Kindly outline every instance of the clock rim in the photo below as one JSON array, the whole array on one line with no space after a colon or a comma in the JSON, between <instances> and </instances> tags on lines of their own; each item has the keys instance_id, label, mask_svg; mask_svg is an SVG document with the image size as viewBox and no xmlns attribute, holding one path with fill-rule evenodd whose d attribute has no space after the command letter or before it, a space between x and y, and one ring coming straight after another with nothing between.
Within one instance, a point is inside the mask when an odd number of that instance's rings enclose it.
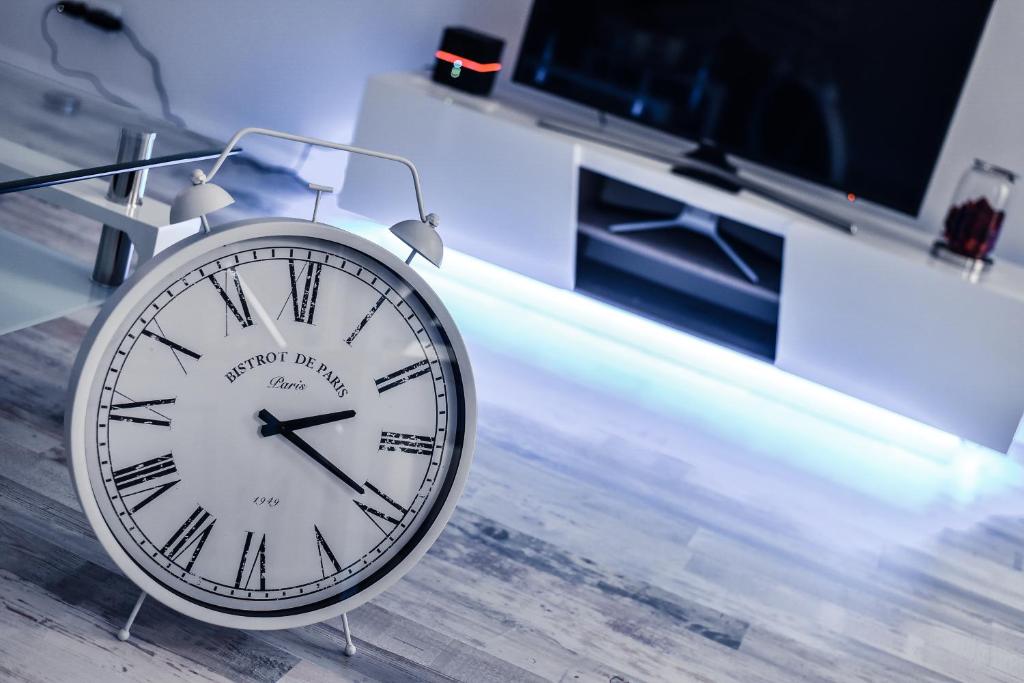
<instances>
[{"instance_id":1,"label":"clock rim","mask_svg":"<svg viewBox=\"0 0 1024 683\"><path fill-rule=\"evenodd\" d=\"M139 267L108 299L85 335L72 370L65 412L65 447L67 464L78 500L94 533L111 559L143 592L179 613L216 625L258 630L291 628L321 622L354 609L391 587L418 563L443 531L462 495L474 453L476 429L476 400L473 374L465 344L457 326L438 295L414 269L385 248L341 228L291 217L239 220L180 241ZM437 501L424 520L420 537L411 539L399 561L389 569L386 564L356 586L371 580L370 586L347 598L311 603L312 609L292 608L271 613L224 611L197 604L166 586L140 567L115 538L100 510L91 487L87 461L87 427L89 392L101 368L100 361L128 315L165 276L212 250L251 238L272 237L305 237L320 239L360 251L391 269L418 293L448 339L462 409L460 456L444 501Z\"/></svg>"}]
</instances>

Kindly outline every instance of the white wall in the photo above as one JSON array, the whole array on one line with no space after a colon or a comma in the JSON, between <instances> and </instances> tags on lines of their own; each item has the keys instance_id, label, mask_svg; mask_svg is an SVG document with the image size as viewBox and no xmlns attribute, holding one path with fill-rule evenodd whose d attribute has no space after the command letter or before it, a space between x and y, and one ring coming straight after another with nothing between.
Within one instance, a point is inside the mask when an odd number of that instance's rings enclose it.
<instances>
[{"instance_id":1,"label":"white wall","mask_svg":"<svg viewBox=\"0 0 1024 683\"><path fill-rule=\"evenodd\" d=\"M258 125L343 141L350 139L366 77L374 72L418 69L430 63L444 25L465 24L496 35L517 35L525 23L530 0L305 0L296 3L283 0L120 0L124 20L161 60L172 108L194 130L224 139L241 126ZM82 23L51 13L48 26L60 47L61 63L97 73L109 88L150 112L159 113L159 103L152 87L148 65L132 50L124 36L105 34ZM49 50L41 37L40 19L50 0L0 0L0 59L60 79L49 65ZM306 177L336 184L344 155L314 152L305 169ZM284 163L293 163L300 148L271 141L263 148L258 139L245 144ZM89 90L86 82L72 79L67 81ZM96 6L110 6L110 0L96 0Z\"/></svg>"},{"instance_id":2,"label":"white wall","mask_svg":"<svg viewBox=\"0 0 1024 683\"><path fill-rule=\"evenodd\" d=\"M505 57L510 65L531 0L309 0L289 3L278 0L174 0L127 0L122 3L124 19L162 60L173 109L195 130L222 138L243 125L261 125L341 140L350 138L365 78L374 72L416 69L428 64L444 25L465 24L510 40ZM924 205L919 227L937 233L958 177L975 156L1024 173L1024 87L1020 87L1024 54L1024 0L997 0ZM151 111L159 111L146 64L132 52L123 37L105 35L76 22L50 16L51 31L60 43L64 63L96 71L112 89ZM52 76L47 49L40 36L39 20L48 3L41 0L3 0L0 10L0 58ZM997 256L1024 262L1024 179L1008 214ZM339 176L337 155L315 152L305 167L304 176L334 184ZM272 143L262 148L248 144L287 163L294 160L295 149Z\"/></svg>"}]
</instances>

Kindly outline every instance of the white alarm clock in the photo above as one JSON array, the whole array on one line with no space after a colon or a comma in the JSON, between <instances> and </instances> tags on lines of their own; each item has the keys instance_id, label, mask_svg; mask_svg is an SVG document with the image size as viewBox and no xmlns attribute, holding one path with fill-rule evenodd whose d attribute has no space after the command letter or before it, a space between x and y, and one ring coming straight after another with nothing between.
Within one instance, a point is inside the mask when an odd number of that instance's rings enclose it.
<instances>
[{"instance_id":1,"label":"white alarm clock","mask_svg":"<svg viewBox=\"0 0 1024 683\"><path fill-rule=\"evenodd\" d=\"M74 368L66 420L67 453L77 493L93 530L114 561L140 589L175 610L210 623L248 629L292 628L341 615L392 585L423 556L447 523L465 484L475 441L475 398L471 368L463 341L443 303L414 269L384 248L343 230L307 220L276 218L239 222L210 230L204 214L205 232L177 244L145 264L109 299L89 332ZM211 179L241 136L257 133L400 161L412 170L421 216L392 229L417 252L438 265L442 254L434 217L424 213L415 167L403 158L258 128L238 132L209 174ZM198 173L197 183L176 200L171 220L207 213L231 201L225 192Z\"/></svg>"}]
</instances>

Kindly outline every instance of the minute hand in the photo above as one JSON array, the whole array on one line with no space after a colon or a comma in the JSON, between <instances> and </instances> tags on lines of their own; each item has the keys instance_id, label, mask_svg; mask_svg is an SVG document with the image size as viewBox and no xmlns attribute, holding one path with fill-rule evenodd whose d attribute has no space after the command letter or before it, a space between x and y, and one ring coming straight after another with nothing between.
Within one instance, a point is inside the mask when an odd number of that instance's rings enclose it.
<instances>
[{"instance_id":1,"label":"minute hand","mask_svg":"<svg viewBox=\"0 0 1024 683\"><path fill-rule=\"evenodd\" d=\"M354 410L346 410L318 415L275 422L269 422L260 428L260 434L265 437L279 434L283 430L288 430L293 431L305 428L329 423L354 417L356 414Z\"/></svg>"},{"instance_id":2,"label":"minute hand","mask_svg":"<svg viewBox=\"0 0 1024 683\"><path fill-rule=\"evenodd\" d=\"M302 451L359 494L364 494L366 490L323 456L315 449L302 439L289 430L281 428L281 424L268 410L259 410L258 417L268 424L277 425L279 434Z\"/></svg>"}]
</instances>

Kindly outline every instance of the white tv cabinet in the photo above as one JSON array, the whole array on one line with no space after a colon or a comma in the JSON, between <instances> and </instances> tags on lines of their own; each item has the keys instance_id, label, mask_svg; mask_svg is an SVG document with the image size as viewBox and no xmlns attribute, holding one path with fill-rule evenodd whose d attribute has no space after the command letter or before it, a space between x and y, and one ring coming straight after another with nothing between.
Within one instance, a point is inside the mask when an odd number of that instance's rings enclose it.
<instances>
[{"instance_id":1,"label":"white tv cabinet","mask_svg":"<svg viewBox=\"0 0 1024 683\"><path fill-rule=\"evenodd\" d=\"M573 289L576 283L580 173L598 173L782 237L782 279L779 287L775 364L782 369L1000 451L1008 451L1024 412L1024 269L1002 262L972 282L958 266L932 259L927 253L932 236L920 231L860 223L857 235L849 235L747 193L732 194L671 173L669 164L537 126L536 115L516 105L460 94L416 74L383 74L368 80L353 144L387 150L416 160L431 207L442 217L441 228L447 245L559 287ZM410 206L394 206L394 186L408 181L400 169L351 158L339 204L389 224L407 216Z\"/></svg>"}]
</instances>

